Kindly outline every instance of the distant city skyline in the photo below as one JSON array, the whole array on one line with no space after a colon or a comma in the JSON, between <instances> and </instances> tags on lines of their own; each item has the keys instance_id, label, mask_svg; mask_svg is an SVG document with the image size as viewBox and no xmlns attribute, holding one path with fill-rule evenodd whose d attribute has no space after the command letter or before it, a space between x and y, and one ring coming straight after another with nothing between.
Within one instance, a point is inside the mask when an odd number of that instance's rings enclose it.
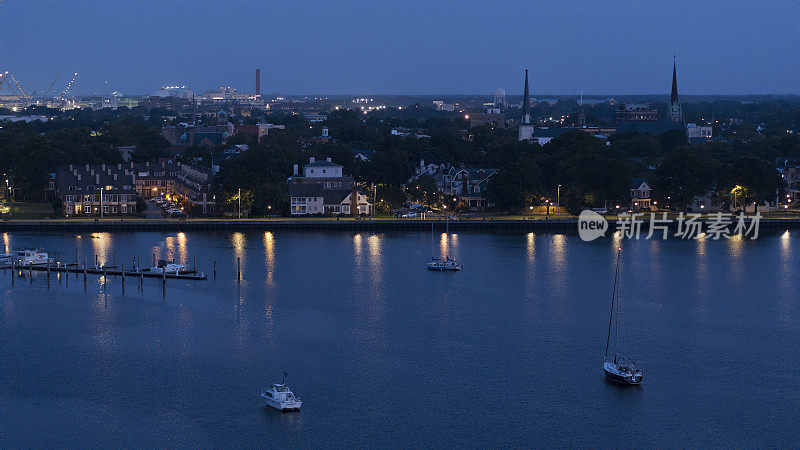
<instances>
[{"instance_id":1,"label":"distant city skyline","mask_svg":"<svg viewBox=\"0 0 800 450\"><path fill-rule=\"evenodd\" d=\"M680 95L797 94L800 63L797 19L800 6L793 2L698 1L653 2L613 1L401 2L397 1L233 2L110 2L91 0L83 2L0 2L0 70L12 72L25 89L43 92L59 76L52 91L62 90L74 72L80 73L72 92L79 94L119 91L127 95L143 95L167 85L186 85L198 94L222 85L253 93L255 68L261 68L261 90L263 94L370 95L491 95L495 88L504 88L510 96L522 94L524 69L530 70L531 95L621 95L670 93L673 53L678 55L678 82Z\"/></svg>"}]
</instances>

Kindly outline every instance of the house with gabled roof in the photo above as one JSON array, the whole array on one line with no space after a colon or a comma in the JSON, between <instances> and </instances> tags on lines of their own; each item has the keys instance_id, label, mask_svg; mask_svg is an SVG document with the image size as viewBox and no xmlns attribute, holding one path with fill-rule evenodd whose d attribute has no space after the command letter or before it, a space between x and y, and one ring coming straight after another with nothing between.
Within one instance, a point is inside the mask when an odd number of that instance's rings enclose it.
<instances>
[{"instance_id":1,"label":"house with gabled roof","mask_svg":"<svg viewBox=\"0 0 800 450\"><path fill-rule=\"evenodd\" d=\"M651 196L652 189L645 178L633 178L631 184L630 192L631 198L631 210L635 211L644 210L650 210L652 205Z\"/></svg>"},{"instance_id":2,"label":"house with gabled roof","mask_svg":"<svg viewBox=\"0 0 800 450\"><path fill-rule=\"evenodd\" d=\"M449 172L444 175L443 179L444 181L443 192L448 195L458 196L467 203L470 209L476 210L483 209L489 206L485 198L485 192L488 185L488 181L497 171L497 169L467 169L462 166L458 169L452 166Z\"/></svg>"}]
</instances>

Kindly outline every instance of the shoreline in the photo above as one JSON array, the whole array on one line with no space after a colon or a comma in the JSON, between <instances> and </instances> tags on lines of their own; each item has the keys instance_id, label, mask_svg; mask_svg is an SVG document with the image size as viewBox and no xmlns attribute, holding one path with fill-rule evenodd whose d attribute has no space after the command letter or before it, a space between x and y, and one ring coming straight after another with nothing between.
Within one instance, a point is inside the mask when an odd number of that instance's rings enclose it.
<instances>
[{"instance_id":1,"label":"shoreline","mask_svg":"<svg viewBox=\"0 0 800 450\"><path fill-rule=\"evenodd\" d=\"M418 231L440 230L467 231L540 231L578 233L578 219L515 219L489 218L450 220L410 219L294 219L274 218L272 219L197 219L175 220L121 219L76 220L72 219L32 220L12 220L0 221L0 232L17 231L193 231L208 230L291 230L322 231L329 230L382 231L395 230ZM800 229L800 219L779 218L771 219L761 218L759 228L766 231ZM608 219L609 230L617 230L617 219ZM640 229L644 231L649 229L648 221L644 221ZM702 219L703 229L711 222L706 219ZM674 221L669 228L674 230L677 225Z\"/></svg>"}]
</instances>

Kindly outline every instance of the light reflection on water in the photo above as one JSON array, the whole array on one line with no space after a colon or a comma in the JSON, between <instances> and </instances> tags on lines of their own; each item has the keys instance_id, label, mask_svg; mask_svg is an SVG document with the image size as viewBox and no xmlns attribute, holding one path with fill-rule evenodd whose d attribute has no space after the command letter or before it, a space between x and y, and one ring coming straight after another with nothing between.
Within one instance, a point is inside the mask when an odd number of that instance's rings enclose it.
<instances>
[{"instance_id":1,"label":"light reflection on water","mask_svg":"<svg viewBox=\"0 0 800 450\"><path fill-rule=\"evenodd\" d=\"M195 423L203 423L203 439L191 444L221 446L232 438L248 446L378 446L386 436L408 446L446 446L453 443L435 437L441 429L456 429L477 446L524 446L532 436L511 426L499 440L481 429L493 416L535 426L534 410L546 407L561 437L597 419L597 399L627 417L653 417L660 424L672 417L685 417L683 432L697 446L711 442L755 444L745 419L730 414L731 406L751 408L774 438L797 421L784 407L796 390L795 381L781 381L765 388L742 380L757 353L774 362L778 380L794 380L782 358L797 330L797 266L790 233L734 244L710 239L637 242L619 239L586 243L571 235L454 233L437 236L427 233L305 233L260 231L247 233L192 233L172 235L153 233L113 234L102 250L100 239L4 234L4 242L64 252L96 250L107 261L115 249L124 262L155 248L184 255L198 254L198 270L210 271L212 261L221 262L218 278L201 282L169 280L162 299L159 280L144 279L144 293L129 279L125 295L120 295L120 278L90 276L86 294L81 283L53 283L47 292L41 272L34 281L1 279L0 332L2 336L5 402L23 410L31 399L57 411L67 400L39 394L52 379L30 376L39 360L60 368L73 359L77 367L68 387L71 397L103 404L103 412L131 446L145 446L136 436L164 431L146 420L133 422L132 417L166 417L172 414L191 418L174 426L191 437ZM604 343L614 258L620 245L625 245L625 291L647 292L625 304L623 332L632 356L645 360L650 378L645 390L621 391L596 379L596 361ZM256 396L263 382L279 381L282 368L292 376L292 386L310 406L303 414L283 415L261 410ZM600 445L656 444L653 426L638 421L626 427L621 419L619 432ZM436 249L444 256L455 256L466 265L463 273L436 273L423 268ZM343 421L340 414L328 414L353 397L342 385L358 385L362 394L359 421ZM45 424L15 420L10 435L45 436ZM579 375L571 379L536 379L544 359L551 367ZM442 408L427 409L428 400L410 396L422 378ZM722 415L719 433L709 437L699 424L708 413ZM695 367L701 387L687 385L677 368ZM247 263L249 282L236 283L236 257ZM419 429L430 440L416 441L389 428ZM755 323L761 336L751 345L736 330L752 329ZM104 390L100 392L82 367L103 375ZM495 404L497 392L514 399L515 408ZM500 388L491 394L478 388L489 379ZM631 401L646 393L657 402ZM573 447L593 442L577 440L567 442ZM453 416L452 411L472 411L469 415ZM304 416L306 431L295 427ZM651 280L662 288L648 291ZM758 296L768 286L771 295ZM236 420L219 420L221 413ZM153 377L144 383L141 372Z\"/></svg>"},{"instance_id":2,"label":"light reflection on water","mask_svg":"<svg viewBox=\"0 0 800 450\"><path fill-rule=\"evenodd\" d=\"M274 235L270 232L265 232L264 235L263 240L265 252L266 280L267 288L274 283L275 255L275 250Z\"/></svg>"},{"instance_id":3,"label":"light reflection on water","mask_svg":"<svg viewBox=\"0 0 800 450\"><path fill-rule=\"evenodd\" d=\"M112 264L109 259L109 255L112 250L113 241L111 233L105 232L100 233L91 233L91 241L93 246L94 254L96 256L98 265L101 266ZM93 256L92 261L93 265L95 261Z\"/></svg>"}]
</instances>

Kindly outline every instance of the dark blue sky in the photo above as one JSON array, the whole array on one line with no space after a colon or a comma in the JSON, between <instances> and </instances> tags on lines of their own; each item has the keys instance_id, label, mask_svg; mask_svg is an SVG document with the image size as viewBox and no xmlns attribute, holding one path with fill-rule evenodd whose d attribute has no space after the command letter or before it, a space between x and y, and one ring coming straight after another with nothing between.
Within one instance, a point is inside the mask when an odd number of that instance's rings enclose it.
<instances>
[{"instance_id":1,"label":"dark blue sky","mask_svg":"<svg viewBox=\"0 0 800 450\"><path fill-rule=\"evenodd\" d=\"M132 94L146 93L166 84L184 84L199 92L223 84L252 92L254 67L262 67L262 92L334 94L340 93L407 94L488 94L498 86L520 94L523 68L530 69L533 94L594 94L669 93L673 52L678 54L679 90L684 94L797 93L800 62L797 1L686 1L367 1L97 1L0 1L0 69L12 71L24 87L45 89L60 72L57 88L62 89L72 72L80 72L75 92L103 91L107 80L113 89Z\"/></svg>"}]
</instances>

